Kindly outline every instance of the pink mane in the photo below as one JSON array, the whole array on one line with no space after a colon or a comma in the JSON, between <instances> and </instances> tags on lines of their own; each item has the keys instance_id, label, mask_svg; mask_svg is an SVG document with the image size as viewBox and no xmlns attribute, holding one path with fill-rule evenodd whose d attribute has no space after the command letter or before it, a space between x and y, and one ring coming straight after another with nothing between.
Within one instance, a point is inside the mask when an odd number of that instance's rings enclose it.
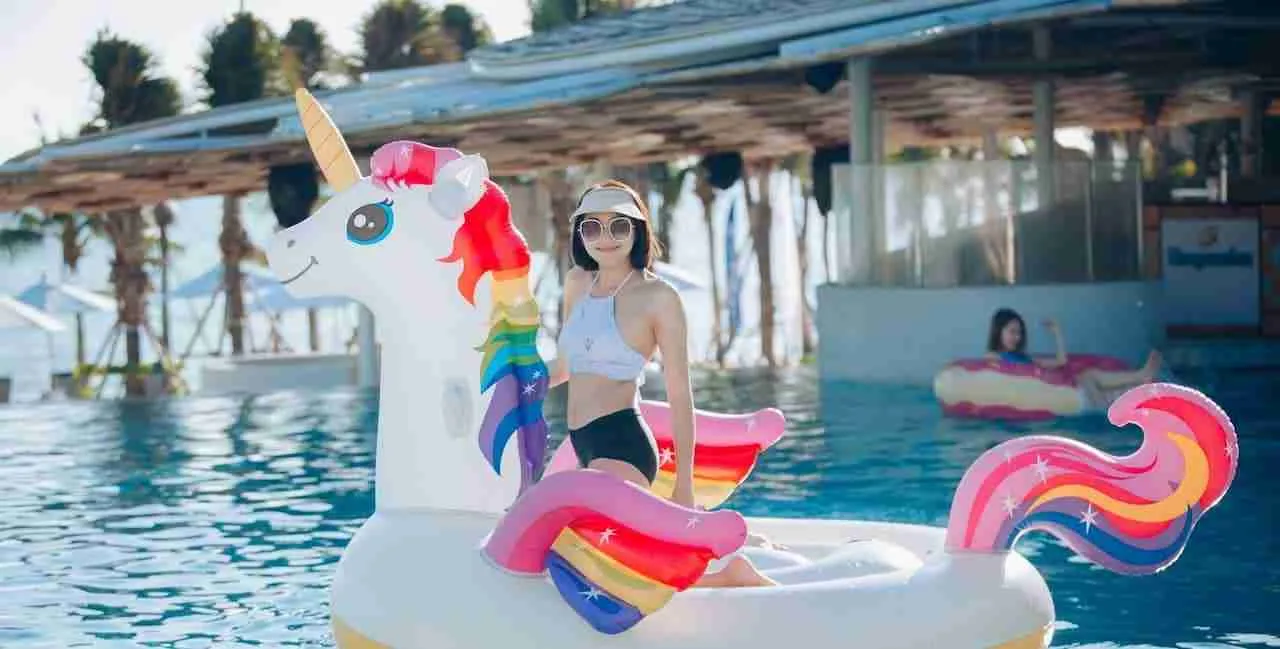
<instances>
[{"instance_id":1,"label":"pink mane","mask_svg":"<svg viewBox=\"0 0 1280 649\"><path fill-rule=\"evenodd\" d=\"M463 271L458 280L458 291L469 303L473 303L476 286L482 276L488 272L527 270L530 263L530 254L524 237L513 227L509 200L498 185L486 179L484 192L479 201L465 213L463 221L456 233L450 255L439 260L446 263L463 262ZM436 172L444 165L463 156L462 152L452 148L440 148L412 141L394 141L377 148L371 159L371 180L380 187L391 191L399 187L429 186L434 183Z\"/></svg>"},{"instance_id":2,"label":"pink mane","mask_svg":"<svg viewBox=\"0 0 1280 649\"><path fill-rule=\"evenodd\" d=\"M412 141L394 141L383 145L376 150L371 159L371 177L374 183L382 188L390 190L400 187L429 186L434 183L435 173L444 165L463 156L456 148L440 148Z\"/></svg>"}]
</instances>

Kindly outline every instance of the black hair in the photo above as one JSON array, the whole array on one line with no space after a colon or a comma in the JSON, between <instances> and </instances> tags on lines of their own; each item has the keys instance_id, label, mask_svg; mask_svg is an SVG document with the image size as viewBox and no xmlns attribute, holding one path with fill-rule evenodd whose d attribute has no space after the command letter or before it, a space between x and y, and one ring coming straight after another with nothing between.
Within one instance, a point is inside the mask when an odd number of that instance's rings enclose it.
<instances>
[{"instance_id":1,"label":"black hair","mask_svg":"<svg viewBox=\"0 0 1280 649\"><path fill-rule=\"evenodd\" d=\"M621 189L629 193L640 211L646 218L642 220L626 217L633 223L633 242L629 257L630 266L638 270L650 270L655 259L660 253L660 247L652 231L652 226L649 212L643 201L631 187L617 180L608 180L589 187L580 197L578 203L592 190L603 188L612 188ZM582 239L579 229L581 222L590 215L581 215L571 222L571 258L574 265L589 271L595 271L599 268L598 264L590 255Z\"/></svg>"},{"instance_id":2,"label":"black hair","mask_svg":"<svg viewBox=\"0 0 1280 649\"><path fill-rule=\"evenodd\" d=\"M1015 311L1008 308L1000 308L992 315L987 346L987 351L998 352L1006 351L1002 348L1001 339L1001 332L1007 324L1013 321L1017 321L1022 329L1022 335L1019 340L1017 348L1013 351L1020 353L1025 353L1028 334L1024 319Z\"/></svg>"}]
</instances>

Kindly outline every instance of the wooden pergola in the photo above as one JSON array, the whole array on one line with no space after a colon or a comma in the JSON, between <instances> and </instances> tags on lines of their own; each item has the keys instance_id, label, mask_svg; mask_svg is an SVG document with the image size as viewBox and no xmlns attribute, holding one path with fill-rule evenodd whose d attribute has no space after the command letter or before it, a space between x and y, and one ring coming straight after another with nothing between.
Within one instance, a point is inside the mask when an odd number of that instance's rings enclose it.
<instances>
[{"instance_id":1,"label":"wooden pergola","mask_svg":"<svg viewBox=\"0 0 1280 649\"><path fill-rule=\"evenodd\" d=\"M1256 16L1243 16L1226 2L1052 18L1036 23L1053 37L1049 55L1036 49L1030 23L975 29L923 39L918 44L884 43L800 58L767 55L646 75L629 89L583 100L545 101L521 108L455 116L428 117L380 127L348 129L338 120L357 157L392 139L414 139L485 155L495 175L514 175L602 160L625 165L721 151L740 151L747 157L774 157L850 142L850 83L844 77L846 59L873 55L874 107L885 115L885 141L889 147L979 140L986 133L1033 134L1033 83L1053 80L1054 126L1126 131L1183 125L1211 119L1247 117L1250 110L1280 115L1280 104L1270 98L1278 86L1277 67L1264 52L1267 29L1280 25L1280 8L1252 8ZM259 134L212 139L220 145L113 151L39 160L28 155L0 168L0 211L34 206L46 211L100 212L181 198L263 190L271 167L310 162L310 153L301 137L278 134L279 118L246 120L259 126ZM291 98L258 103L255 108L278 106L281 117L290 112Z\"/></svg>"}]
</instances>

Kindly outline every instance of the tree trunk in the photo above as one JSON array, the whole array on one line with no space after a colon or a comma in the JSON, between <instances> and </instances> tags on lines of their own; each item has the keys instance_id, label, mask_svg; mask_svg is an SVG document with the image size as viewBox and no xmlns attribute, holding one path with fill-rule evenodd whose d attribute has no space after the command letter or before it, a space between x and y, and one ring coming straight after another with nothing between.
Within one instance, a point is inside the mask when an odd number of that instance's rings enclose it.
<instances>
[{"instance_id":1,"label":"tree trunk","mask_svg":"<svg viewBox=\"0 0 1280 649\"><path fill-rule=\"evenodd\" d=\"M809 220L809 207L810 189L808 185L800 182L801 186L802 207L800 213L797 240L797 247L799 266L799 292L801 303L802 353L803 357L811 356L815 349L815 343L812 330L812 313L807 297L807 288L809 273L809 262L807 254L807 241Z\"/></svg>"},{"instance_id":2,"label":"tree trunk","mask_svg":"<svg viewBox=\"0 0 1280 649\"><path fill-rule=\"evenodd\" d=\"M551 214L551 222L553 233L553 256L560 282L563 289L571 263L571 230L570 215L575 207L574 197L566 169L543 173L539 178L548 192ZM561 290L557 306L557 317L558 327L564 324L558 320L563 315L564 291Z\"/></svg>"},{"instance_id":3,"label":"tree trunk","mask_svg":"<svg viewBox=\"0 0 1280 649\"><path fill-rule=\"evenodd\" d=\"M246 257L250 247L248 236L243 227L240 210L240 196L233 194L223 196L223 210L222 229L219 240L223 263L223 274L227 316L226 329L230 337L233 356L244 355L244 324L245 310L243 290L243 279L239 263Z\"/></svg>"},{"instance_id":4,"label":"tree trunk","mask_svg":"<svg viewBox=\"0 0 1280 649\"><path fill-rule=\"evenodd\" d=\"M707 230L707 234L710 268L710 279L713 303L712 336L716 361L719 366L724 367L727 347L723 339L722 308L723 304L716 267L718 258L713 213L713 207L715 195L713 186L707 181L705 169L696 168L697 178L695 191L704 208L704 220Z\"/></svg>"},{"instance_id":5,"label":"tree trunk","mask_svg":"<svg viewBox=\"0 0 1280 649\"><path fill-rule=\"evenodd\" d=\"M145 383L141 368L141 350L140 329L145 321L147 295L150 289L149 280L145 270L145 264L148 248L144 235L146 223L139 209L112 211L106 215L105 229L113 245L115 254L111 267L110 280L114 286L117 300L118 318L125 329L126 353L126 365L125 386L127 397L145 396Z\"/></svg>"},{"instance_id":6,"label":"tree trunk","mask_svg":"<svg viewBox=\"0 0 1280 649\"><path fill-rule=\"evenodd\" d=\"M771 243L772 215L770 189L770 178L774 165L773 161L762 161L753 165L755 172L744 177L751 234L756 255L759 283L761 353L769 367L776 367L776 357L774 353L774 327L775 308L772 282ZM749 182L751 175L756 176L758 196L754 201Z\"/></svg>"},{"instance_id":7,"label":"tree trunk","mask_svg":"<svg viewBox=\"0 0 1280 649\"><path fill-rule=\"evenodd\" d=\"M161 323L161 346L167 355L170 348L170 330L171 322L169 308L169 273L170 259L169 250L168 227L166 223L158 223L161 249Z\"/></svg>"}]
</instances>

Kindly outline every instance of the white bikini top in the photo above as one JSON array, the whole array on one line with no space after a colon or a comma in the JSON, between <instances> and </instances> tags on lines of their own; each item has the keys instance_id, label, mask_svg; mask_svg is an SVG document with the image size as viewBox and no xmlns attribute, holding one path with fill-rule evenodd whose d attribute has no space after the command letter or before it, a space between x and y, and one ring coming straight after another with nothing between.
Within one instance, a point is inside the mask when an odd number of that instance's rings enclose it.
<instances>
[{"instance_id":1,"label":"white bikini top","mask_svg":"<svg viewBox=\"0 0 1280 649\"><path fill-rule=\"evenodd\" d=\"M619 285L611 295L598 297L591 295L599 276L597 272L590 287L581 297L569 314L559 336L558 345L560 352L566 359L570 373L588 373L600 375L619 381L636 380L638 385L644 384L644 369L648 360L625 341L617 325L615 310L615 297L634 273L634 269Z\"/></svg>"}]
</instances>

